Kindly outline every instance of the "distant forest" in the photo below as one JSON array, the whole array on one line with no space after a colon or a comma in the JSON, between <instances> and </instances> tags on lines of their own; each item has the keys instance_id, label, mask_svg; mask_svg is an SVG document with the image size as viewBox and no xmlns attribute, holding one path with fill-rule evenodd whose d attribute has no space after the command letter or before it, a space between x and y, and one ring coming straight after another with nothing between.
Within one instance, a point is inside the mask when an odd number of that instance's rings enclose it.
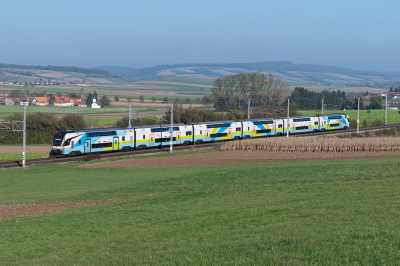
<instances>
[{"instance_id":1,"label":"distant forest","mask_svg":"<svg viewBox=\"0 0 400 266\"><path fill-rule=\"evenodd\" d=\"M74 67L68 66L52 66L50 65L46 66L36 65L38 66L28 65L6 64L1 64L0 62L0 70L1 68L16 69L33 69L42 70L59 71L74 72L86 74L94 74L102 76L107 77L111 76L109 72L108 71L104 69L90 68Z\"/></svg>"}]
</instances>

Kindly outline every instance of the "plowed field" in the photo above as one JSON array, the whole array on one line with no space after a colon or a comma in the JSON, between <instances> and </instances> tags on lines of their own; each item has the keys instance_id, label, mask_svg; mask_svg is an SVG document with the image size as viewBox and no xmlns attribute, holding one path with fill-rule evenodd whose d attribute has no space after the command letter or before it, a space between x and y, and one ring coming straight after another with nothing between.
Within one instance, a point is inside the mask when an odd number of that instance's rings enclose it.
<instances>
[{"instance_id":1,"label":"plowed field","mask_svg":"<svg viewBox=\"0 0 400 266\"><path fill-rule=\"evenodd\" d=\"M352 159L375 158L396 157L400 157L400 152L365 152L343 153L329 153L295 152L276 152L254 151L227 151L223 152L205 153L150 158L132 159L110 162L96 163L81 165L85 167L174 167L197 166L222 165L247 164L269 163L280 162L300 161L321 160L343 160Z\"/></svg>"},{"instance_id":2,"label":"plowed field","mask_svg":"<svg viewBox=\"0 0 400 266\"><path fill-rule=\"evenodd\" d=\"M46 152L50 152L51 150L51 145L45 146L45 145L43 146L26 146L26 152L29 153L35 152L39 153ZM21 152L22 154L23 147L21 146L0 146L0 153L14 153Z\"/></svg>"}]
</instances>

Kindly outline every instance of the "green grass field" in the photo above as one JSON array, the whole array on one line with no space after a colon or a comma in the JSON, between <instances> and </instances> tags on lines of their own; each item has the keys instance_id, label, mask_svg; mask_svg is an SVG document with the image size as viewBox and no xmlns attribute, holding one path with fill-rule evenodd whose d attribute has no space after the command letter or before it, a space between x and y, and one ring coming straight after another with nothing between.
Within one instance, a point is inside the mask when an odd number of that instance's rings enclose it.
<instances>
[{"instance_id":1,"label":"green grass field","mask_svg":"<svg viewBox=\"0 0 400 266\"><path fill-rule=\"evenodd\" d=\"M87 201L123 199L119 202L28 217L20 217L0 221L0 264L5 265L228 265L300 265L306 264L329 265L345 264L362 265L396 265L400 259L400 233L398 229L400 210L399 178L400 162L399 158L362 160L320 161L224 166L168 168L81 168L76 164L41 166L19 169L0 170L0 204L8 204Z\"/></svg>"},{"instance_id":2,"label":"green grass field","mask_svg":"<svg viewBox=\"0 0 400 266\"><path fill-rule=\"evenodd\" d=\"M388 110L388 124L399 124L400 122L400 117L399 110ZM385 119L385 111L383 110L370 110L370 120L371 124L375 119L378 119L384 121ZM344 111L342 110L338 110L336 111L324 111L324 114L335 113L344 113L349 115L350 119L354 119L357 120L357 110L348 110ZM360 126L364 120L365 118L368 122L368 117L367 110L360 110ZM310 115L321 114L320 110L316 111L300 111L298 112L302 115Z\"/></svg>"},{"instance_id":3,"label":"green grass field","mask_svg":"<svg viewBox=\"0 0 400 266\"><path fill-rule=\"evenodd\" d=\"M74 114L89 115L99 114L120 113L128 113L128 107L113 107L113 106L97 109L87 108L72 106L68 107L50 106L27 106L27 113L41 112L44 113L50 113L58 115ZM0 116L6 117L11 114L18 113L23 113L23 106L17 105L12 106L0 105ZM144 112L153 111L157 108L146 107L132 107L133 112L134 111Z\"/></svg>"},{"instance_id":4,"label":"green grass field","mask_svg":"<svg viewBox=\"0 0 400 266\"><path fill-rule=\"evenodd\" d=\"M0 153L0 161L13 161L22 160L22 154L21 152L19 153ZM48 158L49 157L49 153L26 153L26 158L27 160L34 159Z\"/></svg>"}]
</instances>

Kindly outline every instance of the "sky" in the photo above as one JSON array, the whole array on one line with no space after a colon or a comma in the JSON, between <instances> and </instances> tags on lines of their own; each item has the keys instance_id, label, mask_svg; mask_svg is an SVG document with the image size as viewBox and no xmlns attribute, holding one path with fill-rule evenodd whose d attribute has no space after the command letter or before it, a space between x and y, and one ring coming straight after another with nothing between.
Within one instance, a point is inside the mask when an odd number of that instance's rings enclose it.
<instances>
[{"instance_id":1,"label":"sky","mask_svg":"<svg viewBox=\"0 0 400 266\"><path fill-rule=\"evenodd\" d=\"M1 14L0 63L34 65L60 65L85 67L106 66L121 66L139 68L163 64L190 63L244 63L268 61L291 61L295 63L303 63L336 66L360 70L377 71L400 71L400 19L399 15L400 1L339 0L333 1L309 0L305 1L275 0L254 1L196 0L175 1L167 0L126 1L112 0L58 1L0 0Z\"/></svg>"}]
</instances>

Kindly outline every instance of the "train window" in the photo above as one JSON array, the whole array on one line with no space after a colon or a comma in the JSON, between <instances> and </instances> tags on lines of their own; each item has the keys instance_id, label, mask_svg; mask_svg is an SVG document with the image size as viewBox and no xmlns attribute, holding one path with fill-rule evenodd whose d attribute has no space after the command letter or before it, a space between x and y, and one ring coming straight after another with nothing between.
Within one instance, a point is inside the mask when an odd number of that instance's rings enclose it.
<instances>
[{"instance_id":1,"label":"train window","mask_svg":"<svg viewBox=\"0 0 400 266\"><path fill-rule=\"evenodd\" d=\"M130 144L134 143L133 142L133 136L130 136Z\"/></svg>"},{"instance_id":2,"label":"train window","mask_svg":"<svg viewBox=\"0 0 400 266\"><path fill-rule=\"evenodd\" d=\"M318 125L318 122L314 122L314 125Z\"/></svg>"},{"instance_id":3,"label":"train window","mask_svg":"<svg viewBox=\"0 0 400 266\"><path fill-rule=\"evenodd\" d=\"M71 141L71 148L74 148L74 141Z\"/></svg>"},{"instance_id":4,"label":"train window","mask_svg":"<svg viewBox=\"0 0 400 266\"><path fill-rule=\"evenodd\" d=\"M249 130L250 130L249 126L248 129Z\"/></svg>"},{"instance_id":5,"label":"train window","mask_svg":"<svg viewBox=\"0 0 400 266\"><path fill-rule=\"evenodd\" d=\"M296 127L296 130L303 130L308 129L308 126L299 126L301 127Z\"/></svg>"},{"instance_id":6,"label":"train window","mask_svg":"<svg viewBox=\"0 0 400 266\"><path fill-rule=\"evenodd\" d=\"M202 130L200 130L200 134L202 134Z\"/></svg>"},{"instance_id":7,"label":"train window","mask_svg":"<svg viewBox=\"0 0 400 266\"><path fill-rule=\"evenodd\" d=\"M254 125L267 124L273 124L273 121L254 121L253 123Z\"/></svg>"},{"instance_id":8,"label":"train window","mask_svg":"<svg viewBox=\"0 0 400 266\"><path fill-rule=\"evenodd\" d=\"M271 129L266 129L262 130L257 130L256 133L267 133L271 132Z\"/></svg>"},{"instance_id":9,"label":"train window","mask_svg":"<svg viewBox=\"0 0 400 266\"><path fill-rule=\"evenodd\" d=\"M211 134L211 138L220 137L226 137L227 135L227 133L217 133L215 134Z\"/></svg>"},{"instance_id":10,"label":"train window","mask_svg":"<svg viewBox=\"0 0 400 266\"><path fill-rule=\"evenodd\" d=\"M125 141L125 136L122 136L122 141Z\"/></svg>"},{"instance_id":11,"label":"train window","mask_svg":"<svg viewBox=\"0 0 400 266\"><path fill-rule=\"evenodd\" d=\"M236 130L237 132L242 130L241 129L239 126L237 129L236 127Z\"/></svg>"},{"instance_id":12,"label":"train window","mask_svg":"<svg viewBox=\"0 0 400 266\"><path fill-rule=\"evenodd\" d=\"M307 121L311 121L310 118L299 118L297 119L293 119L293 122L298 122Z\"/></svg>"},{"instance_id":13,"label":"train window","mask_svg":"<svg viewBox=\"0 0 400 266\"><path fill-rule=\"evenodd\" d=\"M92 144L92 148L99 148L112 147L112 143L110 142L108 143L102 143Z\"/></svg>"},{"instance_id":14,"label":"train window","mask_svg":"<svg viewBox=\"0 0 400 266\"><path fill-rule=\"evenodd\" d=\"M329 116L328 118L329 120L334 119L340 119L343 117L339 116Z\"/></svg>"},{"instance_id":15,"label":"train window","mask_svg":"<svg viewBox=\"0 0 400 266\"><path fill-rule=\"evenodd\" d=\"M143 141L145 139L145 135L143 135Z\"/></svg>"},{"instance_id":16,"label":"train window","mask_svg":"<svg viewBox=\"0 0 400 266\"><path fill-rule=\"evenodd\" d=\"M81 140L79 140L79 144L81 144Z\"/></svg>"},{"instance_id":17,"label":"train window","mask_svg":"<svg viewBox=\"0 0 400 266\"><path fill-rule=\"evenodd\" d=\"M191 136L191 131L186 131L186 136Z\"/></svg>"},{"instance_id":18,"label":"train window","mask_svg":"<svg viewBox=\"0 0 400 266\"><path fill-rule=\"evenodd\" d=\"M324 121L324 124L326 124L326 121Z\"/></svg>"},{"instance_id":19,"label":"train window","mask_svg":"<svg viewBox=\"0 0 400 266\"><path fill-rule=\"evenodd\" d=\"M280 124L279 123L278 128L282 128L282 124Z\"/></svg>"}]
</instances>

